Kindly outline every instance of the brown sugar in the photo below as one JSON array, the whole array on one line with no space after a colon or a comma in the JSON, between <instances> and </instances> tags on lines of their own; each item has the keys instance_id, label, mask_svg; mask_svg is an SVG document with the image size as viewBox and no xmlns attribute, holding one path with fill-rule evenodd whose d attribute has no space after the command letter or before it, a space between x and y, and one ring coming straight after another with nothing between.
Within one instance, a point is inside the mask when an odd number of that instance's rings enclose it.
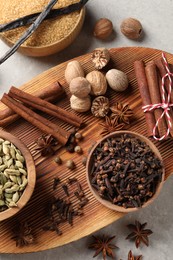
<instances>
[{"instance_id":1,"label":"brown sugar","mask_svg":"<svg viewBox=\"0 0 173 260\"><path fill-rule=\"evenodd\" d=\"M80 11L76 11L70 14L61 16L56 18L44 21L42 23L36 31L32 35L22 46L44 46L52 44L66 37L72 30L78 22L79 16ZM41 12L46 5L48 4L49 0L30 0L32 1L24 0L1 0L0 20L0 24L3 24L23 16L34 13ZM2 34L5 37L12 42L15 43L21 36L24 32L28 26L23 26L23 27L8 31ZM67 6L74 3L78 3L78 0L59 0L57 4L53 7L55 9Z\"/></svg>"}]
</instances>

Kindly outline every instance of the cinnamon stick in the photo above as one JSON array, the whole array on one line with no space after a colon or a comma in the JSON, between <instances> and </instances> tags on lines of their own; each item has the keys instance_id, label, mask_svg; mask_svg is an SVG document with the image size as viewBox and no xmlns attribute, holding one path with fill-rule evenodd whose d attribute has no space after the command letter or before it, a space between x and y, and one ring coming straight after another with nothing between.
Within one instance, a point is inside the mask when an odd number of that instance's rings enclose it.
<instances>
[{"instance_id":1,"label":"cinnamon stick","mask_svg":"<svg viewBox=\"0 0 173 260\"><path fill-rule=\"evenodd\" d=\"M138 86L142 100L143 107L144 106L149 105L151 104L151 100L148 87L147 78L146 78L144 62L142 61L135 61L134 64L135 73L138 85ZM156 122L154 116L153 112L147 112L146 111L145 116L147 127L148 136L153 136L153 129L155 125Z\"/></svg>"},{"instance_id":2,"label":"cinnamon stick","mask_svg":"<svg viewBox=\"0 0 173 260\"><path fill-rule=\"evenodd\" d=\"M18 100L32 107L33 108L35 108L48 114L58 118L63 121L75 126L78 127L82 124L82 119L76 115L65 110L57 106L39 98L25 92L21 90L14 87L11 87L11 88L8 94L9 96Z\"/></svg>"},{"instance_id":3,"label":"cinnamon stick","mask_svg":"<svg viewBox=\"0 0 173 260\"><path fill-rule=\"evenodd\" d=\"M62 97L65 92L62 86L59 82L55 82L48 86L43 89L39 90L34 93L35 96L39 97L48 101L48 102L52 102L59 99L61 97ZM19 118L20 116L16 114L15 113L13 110L8 107L1 111L0 112L0 126L4 126L8 125L8 124L13 122Z\"/></svg>"},{"instance_id":4,"label":"cinnamon stick","mask_svg":"<svg viewBox=\"0 0 173 260\"><path fill-rule=\"evenodd\" d=\"M42 131L55 137L61 144L65 145L68 140L70 133L59 127L54 124L48 120L37 114L31 110L20 103L14 100L6 94L4 94L1 100L3 103L12 109L18 114L33 125L40 129Z\"/></svg>"},{"instance_id":5,"label":"cinnamon stick","mask_svg":"<svg viewBox=\"0 0 173 260\"><path fill-rule=\"evenodd\" d=\"M170 130L170 134L172 138L173 136L173 110L171 106L170 108L170 112L169 110L170 118L170 119L172 126ZM158 76L159 80L159 83L160 93L162 93L162 79L160 75ZM168 121L167 124L168 126Z\"/></svg>"},{"instance_id":6,"label":"cinnamon stick","mask_svg":"<svg viewBox=\"0 0 173 260\"><path fill-rule=\"evenodd\" d=\"M154 64L155 63L158 70L161 78L165 75L167 74L167 72L163 62L163 59L161 58L159 59L154 60ZM168 94L169 91L169 81L167 77L165 80L165 87ZM173 92L172 90L170 100L172 104L173 102ZM168 65L170 69L171 71L171 66L169 65Z\"/></svg>"},{"instance_id":7,"label":"cinnamon stick","mask_svg":"<svg viewBox=\"0 0 173 260\"><path fill-rule=\"evenodd\" d=\"M156 66L154 63L151 63L147 65L145 69L148 83L149 91L151 99L152 104L157 104L162 102L161 98L159 85L158 81L158 77L157 73ZM160 137L164 135L167 131L167 126L166 121L164 116L161 121L160 119L158 126L159 134ZM158 108L154 110L155 120L157 121L161 116L163 112L163 110L162 108Z\"/></svg>"}]
</instances>

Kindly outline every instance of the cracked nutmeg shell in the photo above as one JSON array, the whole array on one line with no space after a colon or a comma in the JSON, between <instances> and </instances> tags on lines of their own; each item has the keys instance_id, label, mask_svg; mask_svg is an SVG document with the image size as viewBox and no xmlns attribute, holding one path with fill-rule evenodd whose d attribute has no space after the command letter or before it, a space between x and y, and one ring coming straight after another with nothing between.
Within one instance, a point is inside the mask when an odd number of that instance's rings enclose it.
<instances>
[{"instance_id":1,"label":"cracked nutmeg shell","mask_svg":"<svg viewBox=\"0 0 173 260\"><path fill-rule=\"evenodd\" d=\"M96 48L92 53L91 59L94 64L95 68L99 70L106 66L108 63L110 59L110 55L109 51L105 48Z\"/></svg>"},{"instance_id":2,"label":"cracked nutmeg shell","mask_svg":"<svg viewBox=\"0 0 173 260\"><path fill-rule=\"evenodd\" d=\"M108 98L107 98L103 96L98 96L100 97L95 98L92 103L91 111L94 116L97 117L104 117L108 114L109 110L109 102Z\"/></svg>"},{"instance_id":3,"label":"cracked nutmeg shell","mask_svg":"<svg viewBox=\"0 0 173 260\"><path fill-rule=\"evenodd\" d=\"M138 39L141 35L143 30L142 25L139 20L132 18L127 18L123 20L120 27L121 31L127 38L132 39Z\"/></svg>"}]
</instances>

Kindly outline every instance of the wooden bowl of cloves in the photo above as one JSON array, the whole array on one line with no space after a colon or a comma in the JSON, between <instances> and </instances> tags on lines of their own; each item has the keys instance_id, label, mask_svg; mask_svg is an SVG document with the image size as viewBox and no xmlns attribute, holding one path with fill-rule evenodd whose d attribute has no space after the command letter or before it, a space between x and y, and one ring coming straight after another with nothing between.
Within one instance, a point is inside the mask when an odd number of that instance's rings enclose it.
<instances>
[{"instance_id":1,"label":"wooden bowl of cloves","mask_svg":"<svg viewBox=\"0 0 173 260\"><path fill-rule=\"evenodd\" d=\"M30 198L34 190L35 185L36 181L36 171L34 161L27 147L16 137L11 134L1 130L0 133L0 221L1 221L13 216L21 210L26 204Z\"/></svg>"},{"instance_id":2,"label":"wooden bowl of cloves","mask_svg":"<svg viewBox=\"0 0 173 260\"><path fill-rule=\"evenodd\" d=\"M146 137L134 132L128 131L117 131L106 136L99 141L93 148L89 154L86 167L88 184L91 191L97 200L105 206L113 210L126 213L129 212L136 211L141 208L143 208L152 203L154 199L158 196L163 184L165 176L165 171L161 155L156 146Z\"/></svg>"}]
</instances>

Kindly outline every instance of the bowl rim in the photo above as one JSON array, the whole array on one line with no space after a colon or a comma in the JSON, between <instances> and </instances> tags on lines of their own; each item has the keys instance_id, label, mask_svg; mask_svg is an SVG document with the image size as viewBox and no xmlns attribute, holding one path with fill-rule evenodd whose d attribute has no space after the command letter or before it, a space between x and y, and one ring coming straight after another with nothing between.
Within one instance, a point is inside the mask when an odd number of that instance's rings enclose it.
<instances>
[{"instance_id":1,"label":"bowl rim","mask_svg":"<svg viewBox=\"0 0 173 260\"><path fill-rule=\"evenodd\" d=\"M112 210L124 213L133 212L137 211L151 204L158 196L163 186L165 178L165 169L162 156L161 155L158 149L153 142L146 137L145 136L133 131L121 130L122 131L117 131L109 134L102 138L95 144L90 152L87 160L86 169L86 176L88 185L90 190L96 199L103 205ZM93 153L96 148L100 143L101 142L107 139L112 137L121 135L122 134L130 134L144 141L152 150L155 154L160 160L162 164L163 167L162 178L161 182L158 185L156 191L152 197L140 207L138 208L127 208L127 209L121 206L118 206L107 200L102 199L98 194L97 190L93 188L90 181L89 170L90 165Z\"/></svg>"},{"instance_id":2,"label":"bowl rim","mask_svg":"<svg viewBox=\"0 0 173 260\"><path fill-rule=\"evenodd\" d=\"M0 138L2 138L9 141L15 145L21 152L25 159L27 171L28 175L27 174L28 183L22 195L18 201L17 203L17 207L8 208L7 210L0 212L0 221L4 220L13 216L19 212L27 203L31 197L33 193L35 187L36 181L36 170L34 161L32 156L29 150L25 144L17 137L13 135L12 134L2 130L0 130Z\"/></svg>"},{"instance_id":3,"label":"bowl rim","mask_svg":"<svg viewBox=\"0 0 173 260\"><path fill-rule=\"evenodd\" d=\"M83 8L81 8L78 19L75 25L72 29L65 37L58 41L56 41L53 43L45 45L37 46L33 46L27 45L27 46L22 44L20 47L20 48L30 50L35 49L39 49L37 50L44 48L52 47L56 45L60 44L67 40L69 37L76 29L79 25L83 17L84 15L85 17L85 12L86 10L84 6ZM0 36L6 40L9 44L13 45L16 43L12 41L12 40L7 37L2 33ZM56 19L55 17L54 19Z\"/></svg>"}]
</instances>

